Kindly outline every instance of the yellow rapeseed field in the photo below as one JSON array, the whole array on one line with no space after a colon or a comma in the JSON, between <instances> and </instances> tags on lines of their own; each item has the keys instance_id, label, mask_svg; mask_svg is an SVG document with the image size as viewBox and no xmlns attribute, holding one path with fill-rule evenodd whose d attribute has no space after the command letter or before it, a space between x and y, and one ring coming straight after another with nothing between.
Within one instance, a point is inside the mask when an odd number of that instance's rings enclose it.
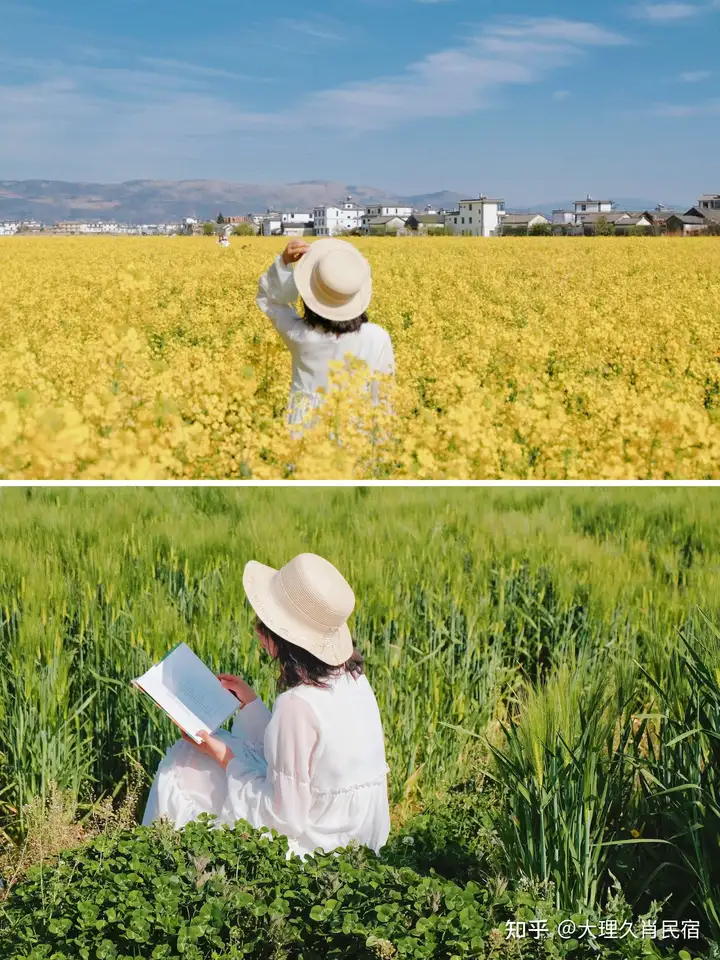
<instances>
[{"instance_id":1,"label":"yellow rapeseed field","mask_svg":"<svg viewBox=\"0 0 720 960\"><path fill-rule=\"evenodd\" d=\"M299 437L290 437L284 417L290 374L289 358L270 324L254 304L257 278L283 246L277 239L236 238L227 250L209 238L6 238L0 242L0 479L329 478L455 479L720 478L720 241L713 239L538 239L380 238L356 241L373 265L375 291L370 317L390 330L396 349L397 378L390 403L370 409L351 368L338 371L319 423Z\"/></svg>"}]
</instances>

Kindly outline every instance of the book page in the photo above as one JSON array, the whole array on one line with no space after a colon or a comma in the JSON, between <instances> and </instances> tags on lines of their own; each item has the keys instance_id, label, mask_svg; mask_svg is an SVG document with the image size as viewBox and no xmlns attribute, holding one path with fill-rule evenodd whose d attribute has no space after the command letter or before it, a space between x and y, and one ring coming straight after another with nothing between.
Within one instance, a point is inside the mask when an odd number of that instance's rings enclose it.
<instances>
[{"instance_id":1,"label":"book page","mask_svg":"<svg viewBox=\"0 0 720 960\"><path fill-rule=\"evenodd\" d=\"M161 661L135 681L136 685L147 692L169 716L197 741L197 733L202 729L214 732L239 709L240 705L236 698L224 688L209 668L184 644L180 644Z\"/></svg>"}]
</instances>

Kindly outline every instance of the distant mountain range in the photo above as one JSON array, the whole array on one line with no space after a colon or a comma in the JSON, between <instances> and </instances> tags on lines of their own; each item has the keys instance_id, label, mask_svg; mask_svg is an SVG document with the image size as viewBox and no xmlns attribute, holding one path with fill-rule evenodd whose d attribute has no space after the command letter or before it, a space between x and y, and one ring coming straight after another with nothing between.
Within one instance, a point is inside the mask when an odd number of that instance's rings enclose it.
<instances>
[{"instance_id":1,"label":"distant mountain range","mask_svg":"<svg viewBox=\"0 0 720 960\"><path fill-rule=\"evenodd\" d=\"M116 184L29 180L25 181L0 181L0 219L34 219L46 222L59 220L104 219L122 222L175 222L186 216L215 219L220 211L226 216L265 212L268 208L282 211L290 209L310 210L317 205L336 202L349 195L361 205L388 199L387 193L377 188L327 181L308 181L286 184L249 184L210 180L174 181L139 180ZM390 199L406 205L422 207L429 204L449 208L463 198L462 194L441 191L434 193L399 197L392 195Z\"/></svg>"},{"instance_id":2,"label":"distant mountain range","mask_svg":"<svg viewBox=\"0 0 720 960\"><path fill-rule=\"evenodd\" d=\"M389 195L381 189L332 181L307 181L285 184L250 184L211 180L166 181L158 180L137 180L116 184L38 180L0 181L0 220L31 219L47 222L62 220L96 219L151 223L176 222L186 216L215 219L221 211L226 217L250 212L261 213L268 209L285 210L293 209L310 210L317 205L336 202L349 195L360 204L390 200L420 208L430 205L451 210L464 196L460 193L445 191L402 196ZM507 209L519 212L551 213L553 209L572 208L573 200L519 208L508 198ZM616 200L617 208L639 210L655 208L657 200L621 198ZM673 205L677 209L688 209L691 203Z\"/></svg>"}]
</instances>

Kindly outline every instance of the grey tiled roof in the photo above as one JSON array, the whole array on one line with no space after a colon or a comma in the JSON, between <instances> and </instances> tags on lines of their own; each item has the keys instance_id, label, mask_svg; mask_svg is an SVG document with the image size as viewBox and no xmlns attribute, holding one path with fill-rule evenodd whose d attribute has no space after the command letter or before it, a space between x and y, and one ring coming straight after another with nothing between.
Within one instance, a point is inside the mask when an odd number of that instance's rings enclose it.
<instances>
[{"instance_id":1,"label":"grey tiled roof","mask_svg":"<svg viewBox=\"0 0 720 960\"><path fill-rule=\"evenodd\" d=\"M444 216L436 214L412 214L408 219L414 220L420 224L440 224L444 223Z\"/></svg>"},{"instance_id":2,"label":"grey tiled roof","mask_svg":"<svg viewBox=\"0 0 720 960\"><path fill-rule=\"evenodd\" d=\"M542 217L547 220L542 214L536 213L531 213L527 214L506 214L502 219L503 224L525 224L538 217Z\"/></svg>"},{"instance_id":3,"label":"grey tiled roof","mask_svg":"<svg viewBox=\"0 0 720 960\"><path fill-rule=\"evenodd\" d=\"M577 214L581 221L581 222L590 224L595 223L602 218L606 219L610 223L614 223L623 216L626 215L624 211L610 211L612 212L590 213L583 213Z\"/></svg>"}]
</instances>

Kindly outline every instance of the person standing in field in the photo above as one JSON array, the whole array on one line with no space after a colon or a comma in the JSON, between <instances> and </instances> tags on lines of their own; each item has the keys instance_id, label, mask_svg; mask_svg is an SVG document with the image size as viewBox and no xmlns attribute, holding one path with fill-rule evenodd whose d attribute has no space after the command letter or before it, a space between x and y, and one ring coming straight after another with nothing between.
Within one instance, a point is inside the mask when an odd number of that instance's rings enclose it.
<instances>
[{"instance_id":1,"label":"person standing in field","mask_svg":"<svg viewBox=\"0 0 720 960\"><path fill-rule=\"evenodd\" d=\"M301 424L310 410L317 408L323 400L319 390L328 387L330 361L343 361L347 354L364 361L373 374L395 374L393 346L388 331L368 319L367 311L372 295L371 269L366 259L352 244L340 239L328 238L309 244L303 240L292 240L259 280L257 304L272 322L292 356L292 378L289 402L289 424ZM302 299L302 316L295 310L298 298ZM378 402L376 392L372 402Z\"/></svg>"},{"instance_id":2,"label":"person standing in field","mask_svg":"<svg viewBox=\"0 0 720 960\"><path fill-rule=\"evenodd\" d=\"M259 642L278 666L280 693L270 711L243 678L220 673L220 683L237 697L241 706L231 732L203 733L200 746L186 735L171 748L157 768L142 824L166 817L178 830L203 813L213 814L221 827L243 819L258 829L274 829L288 838L290 851L304 857L318 849L328 852L356 842L378 851L387 841L390 825L384 733L379 708L346 622L356 605L353 591L339 571L328 561L314 554L300 554L279 570L251 560L242 575L246 594L257 617L254 629Z\"/></svg>"}]
</instances>

